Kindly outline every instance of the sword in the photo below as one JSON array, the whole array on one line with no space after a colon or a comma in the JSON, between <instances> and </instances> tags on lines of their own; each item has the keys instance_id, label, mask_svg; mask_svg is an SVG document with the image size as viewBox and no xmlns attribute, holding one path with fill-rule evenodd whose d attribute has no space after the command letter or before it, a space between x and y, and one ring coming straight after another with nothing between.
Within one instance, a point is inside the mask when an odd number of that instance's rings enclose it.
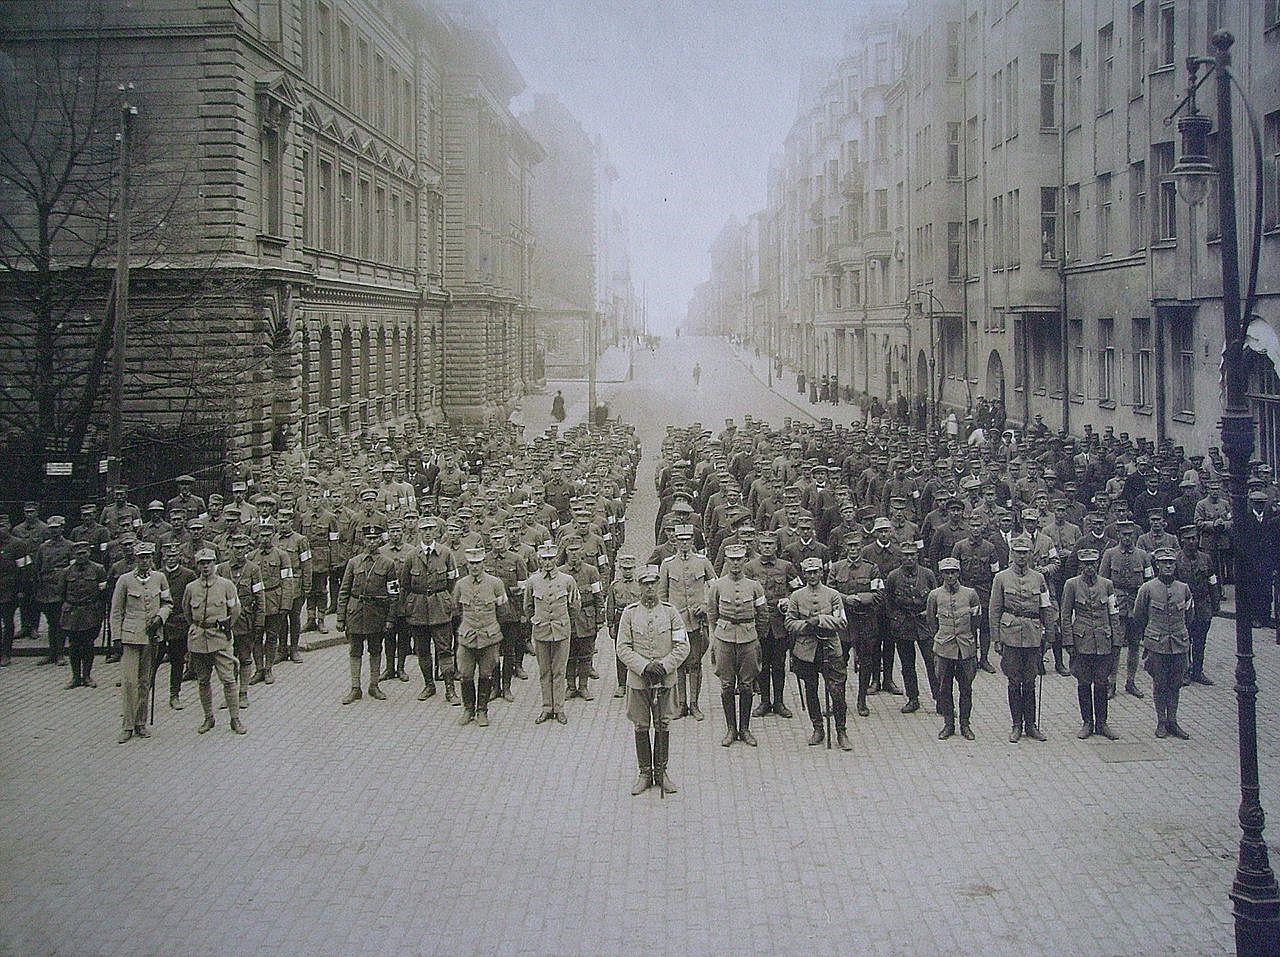
<instances>
[{"instance_id":1,"label":"sword","mask_svg":"<svg viewBox=\"0 0 1280 957\"><path fill-rule=\"evenodd\" d=\"M665 767L661 772L657 771L656 751L658 730L660 717L659 712L659 699L664 688L660 685L655 685L651 690L650 702L651 718L651 724L654 729L654 748L653 775L657 780L661 800L665 800L665 790L663 786L665 777Z\"/></svg>"}]
</instances>

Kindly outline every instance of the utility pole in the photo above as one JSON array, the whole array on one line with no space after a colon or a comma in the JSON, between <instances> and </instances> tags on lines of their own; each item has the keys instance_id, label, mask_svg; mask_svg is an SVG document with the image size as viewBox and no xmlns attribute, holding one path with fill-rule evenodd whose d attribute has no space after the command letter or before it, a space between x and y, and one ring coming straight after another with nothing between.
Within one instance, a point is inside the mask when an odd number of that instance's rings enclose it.
<instances>
[{"instance_id":1,"label":"utility pole","mask_svg":"<svg viewBox=\"0 0 1280 957\"><path fill-rule=\"evenodd\" d=\"M597 397L597 355L598 313L593 309L590 315L587 339L588 357L588 424L590 428L595 425Z\"/></svg>"},{"instance_id":2,"label":"utility pole","mask_svg":"<svg viewBox=\"0 0 1280 957\"><path fill-rule=\"evenodd\" d=\"M117 214L117 254L114 285L114 315L108 461L108 484L112 489L121 483L122 469L124 383L129 305L131 210L130 183L130 142L133 118L137 115L137 108L126 101L120 106L120 127L117 137L119 144L119 200ZM133 83L119 84L119 91L123 96L133 89Z\"/></svg>"}]
</instances>

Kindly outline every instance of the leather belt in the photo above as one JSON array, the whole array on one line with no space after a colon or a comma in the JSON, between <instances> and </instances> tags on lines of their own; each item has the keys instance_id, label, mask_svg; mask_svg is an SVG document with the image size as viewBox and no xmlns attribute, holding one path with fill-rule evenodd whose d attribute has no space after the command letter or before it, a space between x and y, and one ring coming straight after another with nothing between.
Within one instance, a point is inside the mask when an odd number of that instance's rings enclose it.
<instances>
[{"instance_id":1,"label":"leather belt","mask_svg":"<svg viewBox=\"0 0 1280 957\"><path fill-rule=\"evenodd\" d=\"M733 624L743 624L754 623L755 619L754 617L747 619L737 619L722 617L718 620Z\"/></svg>"}]
</instances>

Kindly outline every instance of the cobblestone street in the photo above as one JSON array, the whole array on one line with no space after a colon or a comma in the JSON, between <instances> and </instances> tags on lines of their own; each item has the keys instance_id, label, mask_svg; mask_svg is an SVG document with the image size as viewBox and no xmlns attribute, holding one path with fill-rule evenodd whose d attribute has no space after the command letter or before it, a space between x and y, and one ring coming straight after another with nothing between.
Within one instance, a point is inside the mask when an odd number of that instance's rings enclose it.
<instances>
[{"instance_id":1,"label":"cobblestone street","mask_svg":"<svg viewBox=\"0 0 1280 957\"><path fill-rule=\"evenodd\" d=\"M193 685L184 687L185 711L158 707L153 739L118 746L117 666L98 664L96 690L61 691L67 672L20 657L0 677L0 954L412 954L803 953L811 948L871 955L1195 955L1227 953L1232 944L1230 888L1239 833L1232 621L1218 618L1210 634L1207 673L1217 684L1184 691L1182 717L1191 741L1155 740L1152 704L1120 694L1111 721L1121 741L1079 740L1074 679L1046 676L1042 724L1050 740L1009 745L1004 678L982 674L975 683L974 741L939 742L932 708L902 716L902 697L875 695L870 718L849 717L854 752L810 748L793 682L787 692L796 718L755 721L760 748L721 748L722 719L704 687L706 721L674 723L671 769L679 794L628 796L635 756L621 701L612 698L612 654L601 641L594 702L570 701L567 726L536 725L537 681L518 682L516 703L495 702L490 729L454 726L458 713L441 699L418 703L419 680L384 685L389 700L339 706L347 681L345 648L330 647L278 668L276 684L252 688L244 739L229 733L223 711L214 733L196 737L200 714ZM710 429L747 412L777 421L806 413L766 388L720 341L683 340L634 354L634 380L600 383L611 413L636 424L645 445L626 549L644 558L652 546L654 460L666 425L699 419ZM1264 630L1258 636L1260 763L1272 861L1280 860L1280 650ZM522 410L529 438L546 425L553 385ZM563 384L568 405L584 407L585 384ZM693 361L702 364L701 388L691 389Z\"/></svg>"}]
</instances>

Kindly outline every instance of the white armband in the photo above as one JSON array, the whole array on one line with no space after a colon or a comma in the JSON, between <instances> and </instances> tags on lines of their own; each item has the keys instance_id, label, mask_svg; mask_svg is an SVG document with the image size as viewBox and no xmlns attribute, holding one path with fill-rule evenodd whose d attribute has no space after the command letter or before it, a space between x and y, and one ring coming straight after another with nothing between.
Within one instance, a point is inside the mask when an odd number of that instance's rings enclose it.
<instances>
[{"instance_id":1,"label":"white armband","mask_svg":"<svg viewBox=\"0 0 1280 957\"><path fill-rule=\"evenodd\" d=\"M340 537L339 533L332 531L328 533L328 538L330 542L338 541Z\"/></svg>"},{"instance_id":2,"label":"white armband","mask_svg":"<svg viewBox=\"0 0 1280 957\"><path fill-rule=\"evenodd\" d=\"M312 554L310 550L302 550L299 555L299 562L306 562L311 560Z\"/></svg>"},{"instance_id":3,"label":"white armband","mask_svg":"<svg viewBox=\"0 0 1280 957\"><path fill-rule=\"evenodd\" d=\"M762 607L766 605L767 601L764 595L757 595L752 604L756 607Z\"/></svg>"},{"instance_id":4,"label":"white armband","mask_svg":"<svg viewBox=\"0 0 1280 957\"><path fill-rule=\"evenodd\" d=\"M1107 596L1108 611L1112 614L1118 614L1118 607L1116 597L1114 594Z\"/></svg>"},{"instance_id":5,"label":"white armband","mask_svg":"<svg viewBox=\"0 0 1280 957\"><path fill-rule=\"evenodd\" d=\"M265 587L264 583L261 581L256 581L251 586L251 592L256 594L262 592Z\"/></svg>"},{"instance_id":6,"label":"white armband","mask_svg":"<svg viewBox=\"0 0 1280 957\"><path fill-rule=\"evenodd\" d=\"M1040 606L1042 609L1051 607L1052 603L1051 598L1047 590L1040 592Z\"/></svg>"},{"instance_id":7,"label":"white armband","mask_svg":"<svg viewBox=\"0 0 1280 957\"><path fill-rule=\"evenodd\" d=\"M590 591L594 594L598 594L602 591L600 581L593 581L590 586Z\"/></svg>"},{"instance_id":8,"label":"white armband","mask_svg":"<svg viewBox=\"0 0 1280 957\"><path fill-rule=\"evenodd\" d=\"M1143 575L1144 579L1151 579L1154 575L1153 569L1149 566L1145 566L1143 570Z\"/></svg>"},{"instance_id":9,"label":"white armband","mask_svg":"<svg viewBox=\"0 0 1280 957\"><path fill-rule=\"evenodd\" d=\"M1209 584L1215 586L1219 584L1217 574L1212 574L1209 578Z\"/></svg>"}]
</instances>

